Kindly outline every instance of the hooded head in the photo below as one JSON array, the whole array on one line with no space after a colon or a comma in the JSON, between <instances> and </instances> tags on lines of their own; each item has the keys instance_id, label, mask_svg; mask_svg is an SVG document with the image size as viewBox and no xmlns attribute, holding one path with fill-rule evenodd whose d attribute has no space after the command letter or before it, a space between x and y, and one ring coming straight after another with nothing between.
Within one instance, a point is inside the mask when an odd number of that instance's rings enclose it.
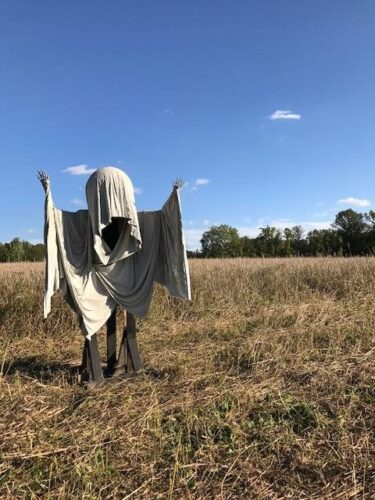
<instances>
[{"instance_id":1,"label":"hooded head","mask_svg":"<svg viewBox=\"0 0 375 500\"><path fill-rule=\"evenodd\" d=\"M94 242L94 247L99 259L102 264L109 264L127 257L141 248L142 241L139 229L138 218L135 204L134 189L130 178L120 169L113 167L105 167L95 171L88 180L86 186L86 195ZM117 223L120 218L120 222L119 226L120 230L117 241L112 250L103 238L103 230L107 227L116 219Z\"/></svg>"}]
</instances>

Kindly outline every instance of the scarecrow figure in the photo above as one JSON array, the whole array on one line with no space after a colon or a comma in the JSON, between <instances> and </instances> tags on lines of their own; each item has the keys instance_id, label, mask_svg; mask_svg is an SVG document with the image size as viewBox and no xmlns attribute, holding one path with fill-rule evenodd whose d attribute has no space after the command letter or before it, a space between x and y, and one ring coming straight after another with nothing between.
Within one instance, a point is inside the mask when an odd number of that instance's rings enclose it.
<instances>
[{"instance_id":1,"label":"scarecrow figure","mask_svg":"<svg viewBox=\"0 0 375 500\"><path fill-rule=\"evenodd\" d=\"M189 272L181 218L179 191L183 184L180 180L175 181L172 192L161 210L137 212L132 182L124 172L114 167L107 167L96 170L90 177L86 185L86 194L88 209L71 212L60 210L54 207L48 175L43 171L37 173L45 191L45 227L46 265L44 305L44 317L48 317L51 307L51 299L56 290L61 290L67 302L78 315L81 329L85 337L82 365L82 380L98 384L104 380L96 335L100 328L107 323L107 375L119 375L138 371L141 366L135 334L135 316L146 317L150 305L154 281L166 287L172 296L191 300ZM126 310L126 324L118 358L116 358L116 307Z\"/></svg>"}]
</instances>

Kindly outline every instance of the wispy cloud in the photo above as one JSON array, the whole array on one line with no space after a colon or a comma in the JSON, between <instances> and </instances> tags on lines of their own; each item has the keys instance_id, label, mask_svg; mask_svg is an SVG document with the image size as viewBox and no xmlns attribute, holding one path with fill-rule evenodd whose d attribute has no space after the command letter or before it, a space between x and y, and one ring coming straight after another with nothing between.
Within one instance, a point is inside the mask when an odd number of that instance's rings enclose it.
<instances>
[{"instance_id":1,"label":"wispy cloud","mask_svg":"<svg viewBox=\"0 0 375 500\"><path fill-rule=\"evenodd\" d=\"M134 187L134 193L138 195L142 194L143 192L142 188L138 187Z\"/></svg>"},{"instance_id":2,"label":"wispy cloud","mask_svg":"<svg viewBox=\"0 0 375 500\"><path fill-rule=\"evenodd\" d=\"M89 168L87 164L86 166L85 164L80 164L82 165L71 166L61 172L66 173L73 175L85 175L92 174L97 169Z\"/></svg>"},{"instance_id":3,"label":"wispy cloud","mask_svg":"<svg viewBox=\"0 0 375 500\"><path fill-rule=\"evenodd\" d=\"M205 185L209 183L210 181L209 179L205 178L197 178L195 181L195 185L198 186Z\"/></svg>"},{"instance_id":4,"label":"wispy cloud","mask_svg":"<svg viewBox=\"0 0 375 500\"><path fill-rule=\"evenodd\" d=\"M343 205L349 205L359 207L367 207L371 205L370 201L366 199L361 199L353 197L349 197L347 198L341 199L336 203Z\"/></svg>"},{"instance_id":5,"label":"wispy cloud","mask_svg":"<svg viewBox=\"0 0 375 500\"><path fill-rule=\"evenodd\" d=\"M26 231L29 233L35 233L35 229L31 228Z\"/></svg>"},{"instance_id":6,"label":"wispy cloud","mask_svg":"<svg viewBox=\"0 0 375 500\"><path fill-rule=\"evenodd\" d=\"M84 206L87 204L84 201L78 198L75 198L71 200L71 203L77 206Z\"/></svg>"},{"instance_id":7,"label":"wispy cloud","mask_svg":"<svg viewBox=\"0 0 375 500\"><path fill-rule=\"evenodd\" d=\"M206 178L198 178L193 181L190 189L192 190L190 191L197 191L198 188L207 184L210 183L210 180Z\"/></svg>"},{"instance_id":8,"label":"wispy cloud","mask_svg":"<svg viewBox=\"0 0 375 500\"><path fill-rule=\"evenodd\" d=\"M270 120L300 120L302 117L302 115L291 111L289 110L275 110L269 117Z\"/></svg>"},{"instance_id":9,"label":"wispy cloud","mask_svg":"<svg viewBox=\"0 0 375 500\"><path fill-rule=\"evenodd\" d=\"M172 116L176 113L170 108L166 108L164 109L163 109L162 113L167 116Z\"/></svg>"}]
</instances>

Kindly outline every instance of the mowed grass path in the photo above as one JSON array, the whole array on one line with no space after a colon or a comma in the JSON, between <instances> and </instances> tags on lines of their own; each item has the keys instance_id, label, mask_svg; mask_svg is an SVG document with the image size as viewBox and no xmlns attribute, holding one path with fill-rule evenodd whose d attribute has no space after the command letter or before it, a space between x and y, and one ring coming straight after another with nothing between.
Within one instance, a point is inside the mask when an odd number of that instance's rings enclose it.
<instances>
[{"instance_id":1,"label":"mowed grass path","mask_svg":"<svg viewBox=\"0 0 375 500\"><path fill-rule=\"evenodd\" d=\"M301 498L375 498L375 258L332 259L246 259L191 261L193 301L189 303L170 298L162 287L156 287L150 316L139 323L139 346L146 373L133 380L88 391L78 385L72 367L80 361L83 340L75 318L59 294L54 299L51 316L42 321L43 266L38 264L0 265L0 498ZM100 335L104 355L104 330Z\"/></svg>"}]
</instances>

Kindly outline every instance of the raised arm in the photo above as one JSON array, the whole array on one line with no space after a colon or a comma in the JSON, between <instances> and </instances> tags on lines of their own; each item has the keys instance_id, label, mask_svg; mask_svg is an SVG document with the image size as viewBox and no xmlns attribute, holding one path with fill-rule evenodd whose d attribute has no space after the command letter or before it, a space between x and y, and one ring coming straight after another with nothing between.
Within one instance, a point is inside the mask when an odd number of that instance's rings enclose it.
<instances>
[{"instance_id":1,"label":"raised arm","mask_svg":"<svg viewBox=\"0 0 375 500\"><path fill-rule=\"evenodd\" d=\"M183 187L184 183L184 181L180 178L178 178L174 180L173 184L173 188L176 189L181 189Z\"/></svg>"},{"instance_id":2,"label":"raised arm","mask_svg":"<svg viewBox=\"0 0 375 500\"><path fill-rule=\"evenodd\" d=\"M60 277L58 259L58 253L56 233L56 228L54 216L54 209L50 186L50 181L47 173L41 170L37 172L37 178L41 183L45 192L45 213L44 238L46 259L45 268L45 284L44 307L44 317L46 318L50 311L51 307L51 298L56 290L58 290L60 285Z\"/></svg>"},{"instance_id":3,"label":"raised arm","mask_svg":"<svg viewBox=\"0 0 375 500\"><path fill-rule=\"evenodd\" d=\"M37 171L37 178L41 183L46 194L47 194L47 190L48 192L50 188L50 180L47 173L45 171L41 170L39 171Z\"/></svg>"},{"instance_id":4,"label":"raised arm","mask_svg":"<svg viewBox=\"0 0 375 500\"><path fill-rule=\"evenodd\" d=\"M48 225L48 220L51 216L52 212L51 211L54 207L54 206L50 185L50 180L48 175L46 171L42 170L38 171L37 172L37 178L41 183L45 192L45 230Z\"/></svg>"},{"instance_id":5,"label":"raised arm","mask_svg":"<svg viewBox=\"0 0 375 500\"><path fill-rule=\"evenodd\" d=\"M173 189L168 199L163 206L161 212L161 227L160 256L156 281L166 287L172 296L187 299L191 299L190 281L185 242L182 225L182 221L179 191L184 184L183 179L176 179L173 183Z\"/></svg>"}]
</instances>

